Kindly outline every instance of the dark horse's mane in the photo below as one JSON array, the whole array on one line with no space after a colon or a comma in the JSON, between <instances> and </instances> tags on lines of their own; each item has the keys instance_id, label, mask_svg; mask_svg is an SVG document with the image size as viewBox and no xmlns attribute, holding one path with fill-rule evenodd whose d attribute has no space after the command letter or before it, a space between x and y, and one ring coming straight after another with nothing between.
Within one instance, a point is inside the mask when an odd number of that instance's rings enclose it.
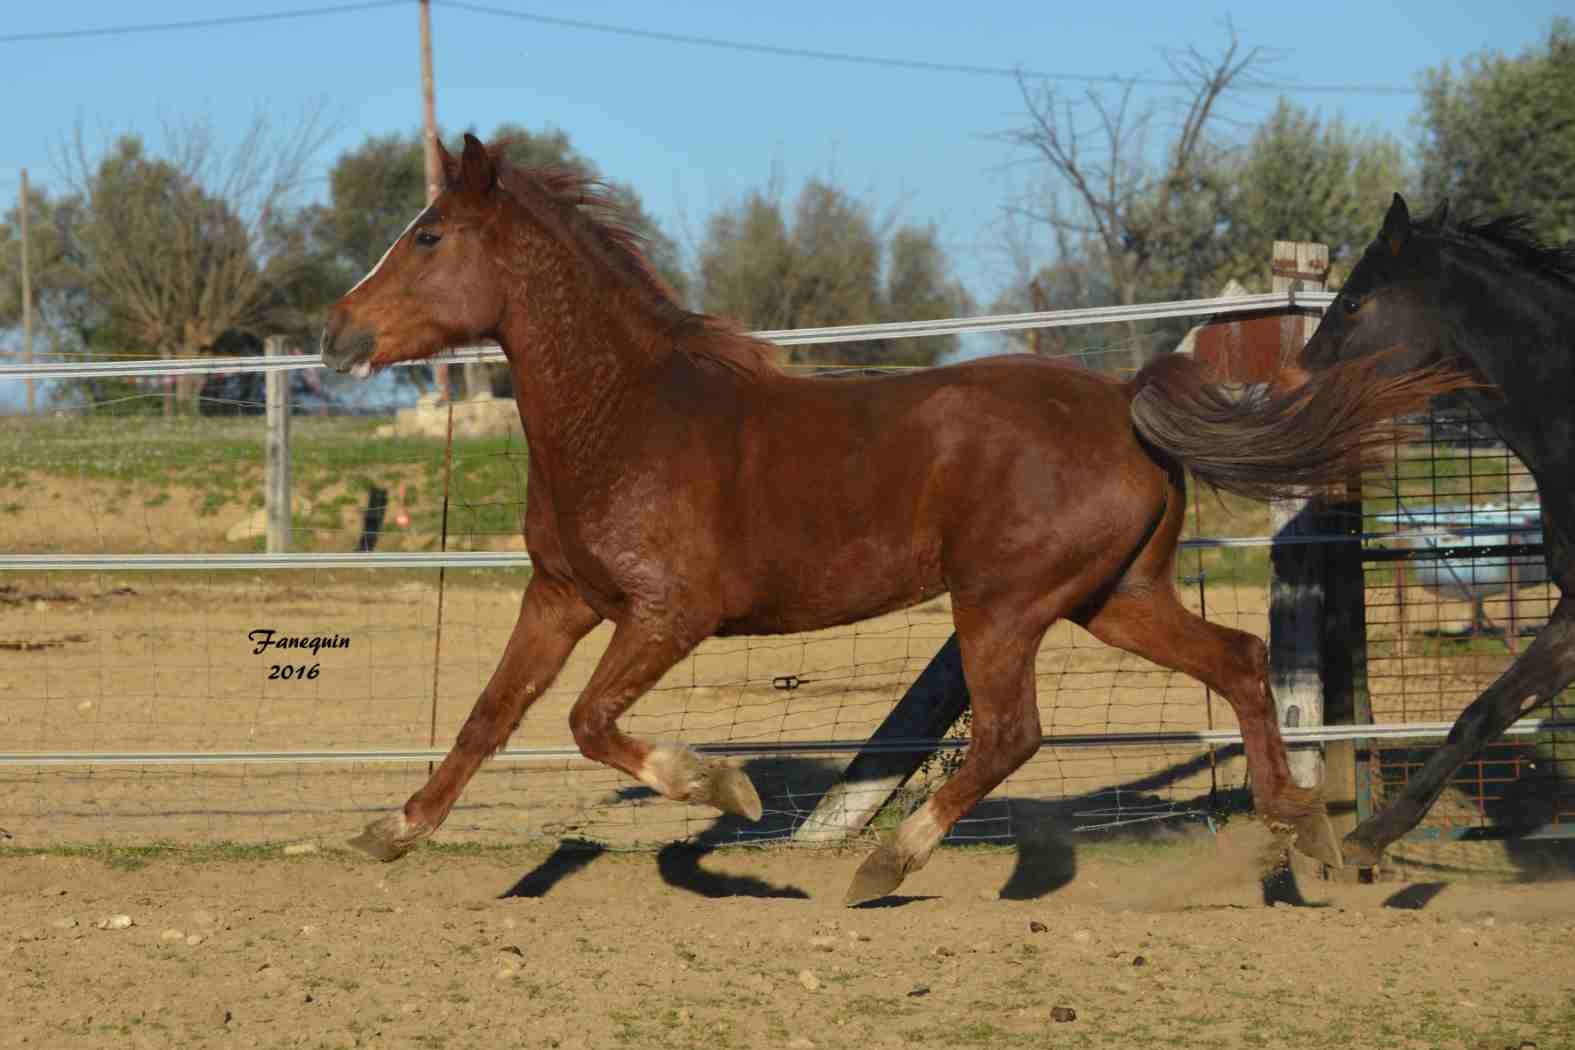
<instances>
[{"instance_id":1,"label":"dark horse's mane","mask_svg":"<svg viewBox=\"0 0 1575 1050\"><path fill-rule=\"evenodd\" d=\"M651 264L645 253L645 238L630 224L625 210L607 184L590 176L563 167L514 167L494 155L500 185L515 200L633 290L673 335L673 348L701 362L720 365L733 371L750 375L776 374L773 345L749 337L732 321L686 309Z\"/></svg>"},{"instance_id":2,"label":"dark horse's mane","mask_svg":"<svg viewBox=\"0 0 1575 1050\"><path fill-rule=\"evenodd\" d=\"M1443 208L1439 208L1416 225L1424 232L1446 240L1475 245L1485 244L1502 252L1529 268L1545 273L1575 285L1575 240L1561 245L1544 243L1532 230L1530 217L1523 214L1511 214L1492 219L1468 218L1449 221Z\"/></svg>"}]
</instances>

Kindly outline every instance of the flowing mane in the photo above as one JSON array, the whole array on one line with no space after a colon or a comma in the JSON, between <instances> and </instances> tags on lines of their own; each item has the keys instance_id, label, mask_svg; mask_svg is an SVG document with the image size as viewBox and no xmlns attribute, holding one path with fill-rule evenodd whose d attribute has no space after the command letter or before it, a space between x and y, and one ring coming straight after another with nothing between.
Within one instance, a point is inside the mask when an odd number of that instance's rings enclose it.
<instances>
[{"instance_id":1,"label":"flowing mane","mask_svg":"<svg viewBox=\"0 0 1575 1050\"><path fill-rule=\"evenodd\" d=\"M1445 211L1441 208L1416 224L1419 230L1447 241L1496 249L1527 267L1575 285L1575 242L1558 245L1544 243L1532 230L1529 215L1514 214L1492 219L1468 218L1451 222L1446 219Z\"/></svg>"},{"instance_id":2,"label":"flowing mane","mask_svg":"<svg viewBox=\"0 0 1575 1050\"><path fill-rule=\"evenodd\" d=\"M529 168L512 166L495 154L500 187L551 231L579 249L601 269L637 292L641 300L670 326L674 349L704 363L718 364L733 371L753 375L777 374L774 345L747 336L734 321L686 309L646 257L644 237L629 224L627 213L605 182L569 169L550 167Z\"/></svg>"}]
</instances>

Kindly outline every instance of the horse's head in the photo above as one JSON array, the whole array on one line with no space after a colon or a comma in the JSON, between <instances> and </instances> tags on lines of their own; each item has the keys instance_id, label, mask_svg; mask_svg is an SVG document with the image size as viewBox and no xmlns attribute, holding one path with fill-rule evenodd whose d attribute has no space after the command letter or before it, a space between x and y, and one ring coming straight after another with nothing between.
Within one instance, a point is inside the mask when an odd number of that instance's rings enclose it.
<instances>
[{"instance_id":1,"label":"horse's head","mask_svg":"<svg viewBox=\"0 0 1575 1050\"><path fill-rule=\"evenodd\" d=\"M462 155L457 162L439 145L446 187L433 203L417 215L368 274L334 305L320 340L324 363L340 371L365 375L398 361L416 359L493 335L502 320L506 296L502 270L493 263L506 194L499 188L496 164L480 141L467 133Z\"/></svg>"},{"instance_id":2,"label":"horse's head","mask_svg":"<svg viewBox=\"0 0 1575 1050\"><path fill-rule=\"evenodd\" d=\"M1428 233L1418 237L1404 199L1396 193L1378 236L1366 250L1298 358L1300 367L1311 373L1340 363L1383 353L1379 375L1394 376L1440 362L1447 345L1438 305L1441 264L1438 238L1431 235L1430 226L1443 227L1447 205L1425 223Z\"/></svg>"}]
</instances>

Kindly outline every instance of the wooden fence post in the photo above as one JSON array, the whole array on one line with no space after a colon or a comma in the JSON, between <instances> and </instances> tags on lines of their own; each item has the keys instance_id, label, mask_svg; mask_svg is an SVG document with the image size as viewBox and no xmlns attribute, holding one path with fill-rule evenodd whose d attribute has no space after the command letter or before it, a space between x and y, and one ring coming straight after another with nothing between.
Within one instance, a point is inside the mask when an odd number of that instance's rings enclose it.
<instances>
[{"instance_id":1,"label":"wooden fence post","mask_svg":"<svg viewBox=\"0 0 1575 1050\"><path fill-rule=\"evenodd\" d=\"M1272 566L1269 625L1272 687L1282 727L1322 726L1324 722L1322 638L1324 611L1324 546L1316 543L1292 544L1271 547ZM1321 244L1277 241L1273 243L1272 284L1273 291L1323 290L1327 271L1328 248ZM1323 516L1316 500L1297 498L1270 501L1270 529L1276 539L1291 539L1317 534ZM1281 362L1294 358L1316 327L1317 318L1287 311L1281 319ZM1303 787L1318 787L1323 781L1323 756L1317 748L1294 750L1290 756L1292 778Z\"/></svg>"},{"instance_id":2,"label":"wooden fence post","mask_svg":"<svg viewBox=\"0 0 1575 1050\"><path fill-rule=\"evenodd\" d=\"M1342 491L1322 494L1312 499L1271 501L1271 529L1276 537L1343 535L1351 537L1350 542L1295 544L1273 547L1270 616L1271 681L1283 726L1348 725L1371 723L1371 710L1367 692L1365 596L1361 556L1362 504L1360 478L1353 478ZM1319 748L1298 749L1290 755L1292 778L1303 787L1321 787L1335 833L1342 836L1357 825L1356 741L1336 741ZM1324 290L1328 266L1326 246L1297 242L1274 242L1272 275L1274 291ZM1297 354L1318 325L1317 314L1290 312L1281 322L1281 359Z\"/></svg>"},{"instance_id":3,"label":"wooden fence post","mask_svg":"<svg viewBox=\"0 0 1575 1050\"><path fill-rule=\"evenodd\" d=\"M1321 639L1324 716L1325 725L1362 725L1373 723L1368 687L1365 583L1360 536L1363 529L1363 507L1360 477L1348 481L1343 493L1328 497L1319 524L1323 533L1349 536L1351 541L1325 545L1323 630ZM1358 767L1356 740L1327 742L1324 749L1323 793L1335 834L1342 838L1354 829L1362 815L1358 811L1358 777L1369 775L1366 763ZM1395 566L1403 572L1404 564Z\"/></svg>"},{"instance_id":4,"label":"wooden fence post","mask_svg":"<svg viewBox=\"0 0 1575 1050\"><path fill-rule=\"evenodd\" d=\"M266 549L268 553L283 553L289 551L291 539L291 470L289 436L290 414L290 375L288 371L276 370L265 373L266 418L265 462ZM283 356L286 352L283 336L271 336L265 342L265 355L269 357Z\"/></svg>"}]
</instances>

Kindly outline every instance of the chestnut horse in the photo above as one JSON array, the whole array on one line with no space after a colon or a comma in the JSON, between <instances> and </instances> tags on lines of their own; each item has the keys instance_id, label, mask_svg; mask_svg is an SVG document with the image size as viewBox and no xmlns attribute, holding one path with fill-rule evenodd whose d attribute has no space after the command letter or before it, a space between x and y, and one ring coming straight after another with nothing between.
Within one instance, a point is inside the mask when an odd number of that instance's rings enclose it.
<instances>
[{"instance_id":1,"label":"chestnut horse","mask_svg":"<svg viewBox=\"0 0 1575 1050\"><path fill-rule=\"evenodd\" d=\"M1448 737L1385 808L1362 822L1343 842L1344 859L1357 866L1375 865L1385 848L1415 827L1459 768L1523 714L1550 703L1575 680L1575 243L1561 247L1540 244L1522 218L1510 217L1487 222L1450 222L1446 206L1417 222L1397 193L1381 228L1301 354L1301 366L1315 376L1384 354L1383 373L1443 366L1469 372L1479 380L1465 395L1533 474L1540 495L1548 575L1562 593L1546 625L1513 664L1458 717Z\"/></svg>"},{"instance_id":2,"label":"chestnut horse","mask_svg":"<svg viewBox=\"0 0 1575 1050\"><path fill-rule=\"evenodd\" d=\"M524 530L534 569L502 658L442 764L401 809L370 825L354 844L380 859L395 859L440 826L479 765L504 744L584 635L605 618L617 628L569 718L579 750L668 796L758 820L762 805L748 777L735 766L624 735L616 720L666 672L710 635L789 633L854 622L949 593L972 705L972 746L958 771L860 866L845 899L850 905L883 896L924 863L955 822L1034 753L1041 742L1034 658L1048 627L1067 617L1107 642L1198 678L1228 698L1242 727L1257 812L1311 854L1338 864L1337 849L1318 794L1292 783L1267 681L1266 648L1259 639L1191 615L1173 593L1173 562L1184 515L1184 469L1223 489L1258 494L1344 479L1352 457L1384 446L1386 420L1453 384L1440 372L1377 383L1370 362L1331 371L1291 396L1232 401L1188 357L1163 358L1126 383L1029 355L1008 356L887 378L789 378L769 363L772 349L723 321L683 309L654 275L602 193L574 174L507 169L470 135L458 161L443 153L446 188L333 310L321 340L324 363L358 375L483 339L496 339L507 358L530 452Z\"/></svg>"}]
</instances>

